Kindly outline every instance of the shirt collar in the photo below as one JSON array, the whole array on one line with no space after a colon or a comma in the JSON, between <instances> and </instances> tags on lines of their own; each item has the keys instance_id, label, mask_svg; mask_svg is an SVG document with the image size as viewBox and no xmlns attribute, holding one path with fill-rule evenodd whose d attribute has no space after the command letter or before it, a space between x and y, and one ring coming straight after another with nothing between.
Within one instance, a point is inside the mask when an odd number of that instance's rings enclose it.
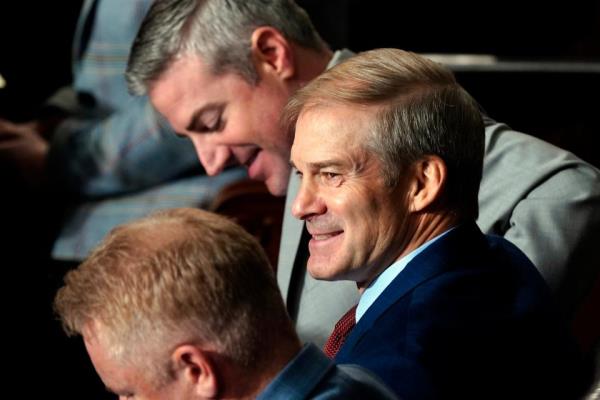
<instances>
[{"instance_id":1,"label":"shirt collar","mask_svg":"<svg viewBox=\"0 0 600 400\"><path fill-rule=\"evenodd\" d=\"M444 236L454 228L450 228L450 229L423 244L411 252L395 262L381 273L367 288L360 297L355 316L357 323L370 307L389 285L415 257L425 250L429 246Z\"/></svg>"},{"instance_id":2,"label":"shirt collar","mask_svg":"<svg viewBox=\"0 0 600 400\"><path fill-rule=\"evenodd\" d=\"M327 66L327 70L328 69L340 63L344 60L354 55L354 53L353 53L347 49L340 49L342 50L337 50L334 52L332 57Z\"/></svg>"}]
</instances>

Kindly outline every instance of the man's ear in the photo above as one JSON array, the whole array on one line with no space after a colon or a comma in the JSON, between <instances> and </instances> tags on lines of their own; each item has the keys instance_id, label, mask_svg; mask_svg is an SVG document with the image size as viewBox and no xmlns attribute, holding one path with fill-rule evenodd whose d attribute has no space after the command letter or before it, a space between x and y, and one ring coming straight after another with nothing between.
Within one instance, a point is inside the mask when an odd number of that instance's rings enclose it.
<instances>
[{"instance_id":1,"label":"man's ear","mask_svg":"<svg viewBox=\"0 0 600 400\"><path fill-rule=\"evenodd\" d=\"M195 394L202 398L212 398L216 397L219 391L219 385L218 376L215 364L211 358L209 353L194 345L186 344L177 347L172 353L171 358L177 378L183 379Z\"/></svg>"},{"instance_id":2,"label":"man's ear","mask_svg":"<svg viewBox=\"0 0 600 400\"><path fill-rule=\"evenodd\" d=\"M271 27L266 26L255 29L251 37L251 50L257 71L261 76L265 73L273 73L281 79L285 80L294 76L295 72L295 67L293 49L290 42L276 29Z\"/></svg>"},{"instance_id":3,"label":"man's ear","mask_svg":"<svg viewBox=\"0 0 600 400\"><path fill-rule=\"evenodd\" d=\"M413 178L410 185L409 190L410 212L419 212L425 210L441 197L443 189L447 179L447 168L443 160L439 156L429 155L422 158L412 165Z\"/></svg>"}]
</instances>

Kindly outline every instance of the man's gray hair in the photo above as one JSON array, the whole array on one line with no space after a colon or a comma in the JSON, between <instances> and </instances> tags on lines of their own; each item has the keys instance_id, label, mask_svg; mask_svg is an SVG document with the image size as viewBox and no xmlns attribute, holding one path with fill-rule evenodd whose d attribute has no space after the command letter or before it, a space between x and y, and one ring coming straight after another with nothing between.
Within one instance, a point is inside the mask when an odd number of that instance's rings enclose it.
<instances>
[{"instance_id":1,"label":"man's gray hair","mask_svg":"<svg viewBox=\"0 0 600 400\"><path fill-rule=\"evenodd\" d=\"M268 26L276 29L287 39L305 48L320 51L326 50L327 46L316 31L307 13L292 0L156 0L149 10L133 44L126 73L129 90L133 95L145 95L150 84L160 78L162 74L177 57L188 55L199 55L214 73L234 72L240 75L249 82L256 83L258 78L251 56L251 36L255 29L262 26Z\"/></svg>"},{"instance_id":2,"label":"man's gray hair","mask_svg":"<svg viewBox=\"0 0 600 400\"><path fill-rule=\"evenodd\" d=\"M291 132L300 113L313 108L339 104L374 106L376 110L372 122L372 126L364 146L378 157L382 163L384 177L389 187L396 186L407 167L425 155L437 155L444 161L448 170L448 178L444 193L444 206L459 212L462 216L476 218L478 213L478 193L482 172L484 145L484 130L481 116L477 103L456 81L452 72L443 66L416 54L396 49L377 49L357 55L327 71L295 94L288 103L283 114L283 122Z\"/></svg>"}]
</instances>

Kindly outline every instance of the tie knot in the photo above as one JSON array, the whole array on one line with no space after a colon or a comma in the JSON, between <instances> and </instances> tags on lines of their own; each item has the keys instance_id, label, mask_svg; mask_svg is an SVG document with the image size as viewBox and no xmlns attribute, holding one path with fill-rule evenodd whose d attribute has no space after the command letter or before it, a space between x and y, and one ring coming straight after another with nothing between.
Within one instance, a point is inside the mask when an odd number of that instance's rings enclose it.
<instances>
[{"instance_id":1,"label":"tie knot","mask_svg":"<svg viewBox=\"0 0 600 400\"><path fill-rule=\"evenodd\" d=\"M334 329L327 341L324 347L324 352L329 358L333 359L336 355L350 333L356 323L355 317L357 305L355 305L345 313L335 325Z\"/></svg>"}]
</instances>

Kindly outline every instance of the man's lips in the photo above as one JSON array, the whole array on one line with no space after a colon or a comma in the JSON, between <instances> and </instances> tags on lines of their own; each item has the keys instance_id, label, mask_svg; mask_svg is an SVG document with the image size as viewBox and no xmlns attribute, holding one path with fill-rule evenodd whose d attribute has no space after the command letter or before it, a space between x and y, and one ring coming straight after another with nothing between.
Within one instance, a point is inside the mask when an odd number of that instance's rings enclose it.
<instances>
[{"instance_id":1,"label":"man's lips","mask_svg":"<svg viewBox=\"0 0 600 400\"><path fill-rule=\"evenodd\" d=\"M312 258L315 256L320 257L324 256L327 257L333 254L340 244L343 239L344 230L336 230L338 231L322 232L311 232L311 238L308 244L309 250Z\"/></svg>"},{"instance_id":2,"label":"man's lips","mask_svg":"<svg viewBox=\"0 0 600 400\"><path fill-rule=\"evenodd\" d=\"M344 231L340 230L337 230L339 231L335 231L324 233L311 233L312 239L318 241L322 241L336 236L342 233Z\"/></svg>"}]
</instances>

